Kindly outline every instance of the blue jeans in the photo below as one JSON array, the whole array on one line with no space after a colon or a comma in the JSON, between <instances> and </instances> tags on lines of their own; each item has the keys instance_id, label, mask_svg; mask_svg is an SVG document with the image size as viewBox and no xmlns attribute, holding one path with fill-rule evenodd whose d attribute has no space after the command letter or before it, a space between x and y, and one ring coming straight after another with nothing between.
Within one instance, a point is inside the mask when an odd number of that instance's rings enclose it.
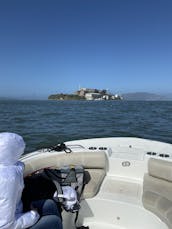
<instances>
[{"instance_id":1,"label":"blue jeans","mask_svg":"<svg viewBox=\"0 0 172 229\"><path fill-rule=\"evenodd\" d=\"M40 218L38 222L31 227L29 228L32 229L62 229L62 222L60 214L58 208L56 204L53 200L49 199L47 200L43 200L35 201L32 203L33 207L37 208L40 215Z\"/></svg>"}]
</instances>

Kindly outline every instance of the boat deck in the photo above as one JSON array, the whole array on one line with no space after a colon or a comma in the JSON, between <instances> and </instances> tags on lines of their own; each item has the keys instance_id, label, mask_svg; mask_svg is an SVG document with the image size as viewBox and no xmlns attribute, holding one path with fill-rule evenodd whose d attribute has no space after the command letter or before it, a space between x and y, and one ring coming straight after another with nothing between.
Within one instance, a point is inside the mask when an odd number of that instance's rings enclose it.
<instances>
[{"instance_id":1,"label":"boat deck","mask_svg":"<svg viewBox=\"0 0 172 229\"><path fill-rule=\"evenodd\" d=\"M163 161L172 161L172 145L148 140L132 138L106 138L101 139L92 139L67 142L67 146L72 149L73 154L69 155L61 152L56 152L40 151L24 157L25 160L31 161L30 156L38 160L40 152L42 165L46 164L47 160L42 160L47 156L53 165L54 161L58 167L60 163L60 157L64 163L64 158L58 156L65 155L65 164L68 158L73 155L76 160L80 159L82 164L85 163L89 170L102 169L106 175L100 185L98 183L96 187L98 187L93 196L87 197L82 201L77 222L77 226L89 226L90 229L168 229L167 225L171 223L172 219L169 214L169 219L164 217L159 217L143 205L143 191L145 174L149 174L148 165L149 158L156 159L163 159ZM69 213L63 211L63 229L75 229L75 214ZM170 196L171 203L165 203L167 202L165 198L161 199L164 204L157 211L160 216L161 213L166 214L164 207L172 206L172 201ZM102 165L102 159L97 161L97 155L102 152L103 150L103 168ZM91 187L94 187L98 179L93 176ZM92 159L86 160L83 159L88 158L88 154ZM95 164L93 168L89 167L92 163ZM167 172L172 170L166 168ZM96 157L91 157L97 153ZM152 203L155 199L151 199ZM57 156L56 160L53 159ZM40 165L40 160L38 164ZM33 167L33 162L31 166Z\"/></svg>"}]
</instances>

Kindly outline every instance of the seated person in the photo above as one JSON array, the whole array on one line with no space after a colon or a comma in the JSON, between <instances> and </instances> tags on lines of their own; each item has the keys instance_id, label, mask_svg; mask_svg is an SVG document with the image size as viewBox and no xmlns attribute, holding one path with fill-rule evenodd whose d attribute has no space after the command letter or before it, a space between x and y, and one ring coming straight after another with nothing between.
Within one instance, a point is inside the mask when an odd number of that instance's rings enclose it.
<instances>
[{"instance_id":1,"label":"seated person","mask_svg":"<svg viewBox=\"0 0 172 229\"><path fill-rule=\"evenodd\" d=\"M32 202L31 210L32 209L38 211L40 216L41 216L40 220L38 220L38 222L29 228L32 229L58 229L62 229L61 217L59 213L59 210L56 203L51 199L46 199L48 200L40 200Z\"/></svg>"},{"instance_id":2,"label":"seated person","mask_svg":"<svg viewBox=\"0 0 172 229\"><path fill-rule=\"evenodd\" d=\"M33 203L29 212L23 213L23 209L22 204L21 197L24 186L23 178L24 164L18 160L23 153L25 148L25 144L22 137L16 134L12 133L0 133L0 229L23 229L27 228L38 229L44 229L48 228L55 229L62 229L62 224L60 215L57 206L53 200L44 200L38 201Z\"/></svg>"}]
</instances>

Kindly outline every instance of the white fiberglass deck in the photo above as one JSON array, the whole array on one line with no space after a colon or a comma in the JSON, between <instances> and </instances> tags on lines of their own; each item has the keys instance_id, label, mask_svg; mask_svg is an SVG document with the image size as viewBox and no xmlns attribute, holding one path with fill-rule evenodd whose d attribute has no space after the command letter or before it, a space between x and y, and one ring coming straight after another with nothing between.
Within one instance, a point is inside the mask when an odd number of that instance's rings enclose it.
<instances>
[{"instance_id":1,"label":"white fiberglass deck","mask_svg":"<svg viewBox=\"0 0 172 229\"><path fill-rule=\"evenodd\" d=\"M168 229L168 226L159 218L154 214L143 207L142 202L143 180L144 173L147 173L147 162L150 157L148 152L156 152L155 157L159 157L160 154L164 153L168 153L170 158L172 158L172 146L169 144L134 138L109 138L105 139L94 139L69 142L67 144L71 145L75 148L92 149L99 150L102 148L107 148L107 152L109 164L107 173L99 192L94 198L85 200L82 203L82 207L79 214L79 221L80 225L89 226L90 229Z\"/></svg>"},{"instance_id":2,"label":"white fiberglass deck","mask_svg":"<svg viewBox=\"0 0 172 229\"><path fill-rule=\"evenodd\" d=\"M121 181L116 183L112 183L109 189L110 179L112 182L112 178L105 178L104 183L98 195L95 197L82 202L82 207L80 211L79 221L82 225L89 226L90 229L146 229L167 229L168 227L156 216L150 212L145 209L142 205L141 200L141 187L139 187L139 184L134 184L134 186L127 182L127 183ZM122 190L126 190L132 188L131 192L126 192ZM138 191L134 191L136 186ZM128 183L129 185L127 189Z\"/></svg>"},{"instance_id":3,"label":"white fiberglass deck","mask_svg":"<svg viewBox=\"0 0 172 229\"><path fill-rule=\"evenodd\" d=\"M29 162L35 158L35 167L38 163L39 168L41 159L42 159L42 165L47 165L46 154L48 159L48 163L56 164L59 165L60 155L63 156L61 162L64 162L69 157L73 155L76 160L75 153L81 153L82 157L78 154L76 159L80 158L81 164L84 163L84 158L87 153L91 155L98 154L102 151L105 158L104 162L106 166L103 169L105 176L104 180L98 186L94 177L92 180L92 185L98 187L98 193L96 192L90 199L89 197L82 201L77 223L78 226L89 226L90 229L165 229L172 228L172 219L171 214L166 215L166 209L171 213L172 205L171 193L168 200L167 195L163 196L161 182L165 182L168 183L168 178L172 184L171 174L167 176L167 181L162 181L159 178L159 194L158 198L162 198L160 204L156 209L151 209L153 200L158 200L156 199L147 199L148 208L145 208L144 202L142 202L144 194L143 186L144 176L148 171L148 162L150 158L163 160L172 162L172 145L170 144L143 139L131 138L101 138L99 139L91 139L66 142L67 146L72 149L73 154L67 154L64 152L60 152L37 151L29 156L25 156L24 160ZM75 214L65 213L63 210L63 229L75 229ZM171 173L171 163L168 167L164 164L166 173ZM86 165L87 163L88 170L91 163L92 165L92 159L88 159ZM32 163L28 166L28 170L34 168ZM96 164L93 170L99 168L100 164ZM170 191L172 186L166 184ZM157 197L156 193L153 192L153 197ZM93 158L96 160L97 156ZM70 163L71 159L67 162ZM152 179L156 180L156 177Z\"/></svg>"},{"instance_id":4,"label":"white fiberglass deck","mask_svg":"<svg viewBox=\"0 0 172 229\"><path fill-rule=\"evenodd\" d=\"M100 228L108 229L112 228L114 229L118 228L133 229L167 229L167 226L159 220L159 218L154 215L150 212L147 211L141 207L135 205L129 204L122 202L106 200L100 200L95 200L89 201L82 206L86 207L87 205L87 210L88 215L87 216L84 209L84 217L83 224L90 227L90 229L95 229L99 227L97 226L101 226ZM90 206L88 207L87 204Z\"/></svg>"}]
</instances>

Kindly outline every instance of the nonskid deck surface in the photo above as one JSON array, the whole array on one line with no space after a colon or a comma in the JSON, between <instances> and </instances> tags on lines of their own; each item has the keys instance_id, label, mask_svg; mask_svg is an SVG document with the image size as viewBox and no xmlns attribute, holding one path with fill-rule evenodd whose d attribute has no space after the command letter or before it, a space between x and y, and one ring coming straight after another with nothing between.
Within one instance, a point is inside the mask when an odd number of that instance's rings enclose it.
<instances>
[{"instance_id":1,"label":"nonskid deck surface","mask_svg":"<svg viewBox=\"0 0 172 229\"><path fill-rule=\"evenodd\" d=\"M126 229L128 228L121 227L117 227L117 226L105 223L90 223L89 225L89 229Z\"/></svg>"},{"instance_id":2,"label":"nonskid deck surface","mask_svg":"<svg viewBox=\"0 0 172 229\"><path fill-rule=\"evenodd\" d=\"M109 224L103 223L99 223L93 222L95 223L91 223L88 225L86 226L89 226L89 229L145 229L145 228L141 226L141 225L136 228L128 227L123 227Z\"/></svg>"},{"instance_id":3,"label":"nonskid deck surface","mask_svg":"<svg viewBox=\"0 0 172 229\"><path fill-rule=\"evenodd\" d=\"M141 199L142 185L133 181L118 179L113 177L107 176L104 181L100 191L97 195L99 198L106 199L116 200L124 202L129 203L140 205L142 201Z\"/></svg>"},{"instance_id":4,"label":"nonskid deck surface","mask_svg":"<svg viewBox=\"0 0 172 229\"><path fill-rule=\"evenodd\" d=\"M89 226L90 229L146 229L167 229L168 227L156 216L149 211L143 208L143 206L130 203L123 202L119 200L106 199L97 197L93 198L82 202L82 203L79 215L79 221L81 225Z\"/></svg>"}]
</instances>

